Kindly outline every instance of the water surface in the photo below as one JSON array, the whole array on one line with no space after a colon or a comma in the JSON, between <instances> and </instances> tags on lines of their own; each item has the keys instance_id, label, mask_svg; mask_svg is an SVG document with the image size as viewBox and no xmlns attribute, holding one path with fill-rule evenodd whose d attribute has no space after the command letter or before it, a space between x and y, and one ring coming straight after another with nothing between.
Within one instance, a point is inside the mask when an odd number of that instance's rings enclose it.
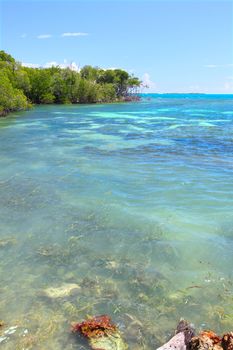
<instances>
[{"instance_id":1,"label":"water surface","mask_svg":"<svg viewBox=\"0 0 233 350\"><path fill-rule=\"evenodd\" d=\"M0 121L0 314L6 325L1 331L0 344L4 349L89 349L82 340L70 334L70 322L80 321L88 315L109 314L118 325L131 349L154 349L167 339L181 316L195 323L197 328L211 328L218 332L233 329L233 296L232 277L233 255L233 96L157 95L144 98L140 103L78 106L41 106L27 112L15 114ZM49 287L60 287L66 283L76 283L80 288L66 297L51 299L45 296L43 291ZM16 327L13 332L9 335L9 327Z\"/></svg>"}]
</instances>

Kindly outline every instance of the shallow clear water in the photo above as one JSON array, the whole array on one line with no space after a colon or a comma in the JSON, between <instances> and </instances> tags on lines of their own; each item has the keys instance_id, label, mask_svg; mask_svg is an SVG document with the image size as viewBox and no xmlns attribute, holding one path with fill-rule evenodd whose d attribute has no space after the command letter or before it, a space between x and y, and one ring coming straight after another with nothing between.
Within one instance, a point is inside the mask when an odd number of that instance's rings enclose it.
<instances>
[{"instance_id":1,"label":"shallow clear water","mask_svg":"<svg viewBox=\"0 0 233 350\"><path fill-rule=\"evenodd\" d=\"M70 324L74 321L80 321L88 315L108 313L118 325L131 349L154 349L168 338L180 317L184 317L195 323L196 328L211 328L218 332L233 329L233 184L233 97L215 96L157 96L143 99L140 103L81 106L44 106L0 120L0 317L5 323L0 332L0 345L5 349L89 349L82 340L70 334ZM69 295L58 298L49 298L44 291L48 287L61 287L66 283L75 283L80 287ZM10 335L8 329L14 326L18 326Z\"/></svg>"}]
</instances>

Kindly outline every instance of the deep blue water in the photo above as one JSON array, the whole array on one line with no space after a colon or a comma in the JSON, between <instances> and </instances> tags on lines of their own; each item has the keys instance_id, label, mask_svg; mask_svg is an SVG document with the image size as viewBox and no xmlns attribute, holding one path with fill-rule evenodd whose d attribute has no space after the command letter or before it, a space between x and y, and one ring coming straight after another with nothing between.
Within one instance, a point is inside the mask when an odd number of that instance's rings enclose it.
<instances>
[{"instance_id":1,"label":"deep blue water","mask_svg":"<svg viewBox=\"0 0 233 350\"><path fill-rule=\"evenodd\" d=\"M41 106L0 120L0 316L9 327L18 325L14 334L8 336L0 343L4 349L81 349L80 340L70 336L69 325L72 321L80 321L88 315L108 313L119 326L131 349L154 349L163 342L182 316L195 323L197 328L210 327L216 331L231 330L233 321L233 289L232 285L233 243L233 95L168 95L144 95L140 103L99 105ZM45 288L63 286L65 282L80 285L79 293L51 300L43 295ZM139 330L135 333L135 321Z\"/></svg>"}]
</instances>

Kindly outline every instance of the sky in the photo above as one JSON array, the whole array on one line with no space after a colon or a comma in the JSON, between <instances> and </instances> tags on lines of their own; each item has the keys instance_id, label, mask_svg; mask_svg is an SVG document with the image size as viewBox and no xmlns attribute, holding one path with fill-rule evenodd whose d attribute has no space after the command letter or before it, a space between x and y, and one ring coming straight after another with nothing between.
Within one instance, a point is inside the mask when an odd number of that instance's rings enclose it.
<instances>
[{"instance_id":1,"label":"sky","mask_svg":"<svg viewBox=\"0 0 233 350\"><path fill-rule=\"evenodd\" d=\"M103 1L73 0L25 1L0 0L0 49L9 53L19 61L28 64L47 67L53 64L69 65L72 61L79 67L88 64L105 68L122 68L142 79L150 87L143 92L157 92L161 93L174 92L233 93L233 0L185 0L181 1L173 0L149 0L107 0Z\"/></svg>"}]
</instances>

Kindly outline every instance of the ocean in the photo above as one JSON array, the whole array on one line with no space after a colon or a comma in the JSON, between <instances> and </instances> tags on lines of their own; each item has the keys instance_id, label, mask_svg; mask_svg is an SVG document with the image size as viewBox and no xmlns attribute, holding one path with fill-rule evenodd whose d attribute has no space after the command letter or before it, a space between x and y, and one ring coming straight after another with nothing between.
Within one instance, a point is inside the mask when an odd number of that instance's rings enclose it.
<instances>
[{"instance_id":1,"label":"ocean","mask_svg":"<svg viewBox=\"0 0 233 350\"><path fill-rule=\"evenodd\" d=\"M217 332L231 331L233 323L233 106L233 95L144 94L140 102L130 103L84 105L58 105L38 106L27 112L14 113L0 120L0 316L5 325L0 328L0 346L7 350L15 349L52 350L89 349L84 340L70 333L71 322L80 322L89 315L108 314L118 326L130 349L154 350L169 338L181 317L193 322L197 330L209 328Z\"/></svg>"}]
</instances>

